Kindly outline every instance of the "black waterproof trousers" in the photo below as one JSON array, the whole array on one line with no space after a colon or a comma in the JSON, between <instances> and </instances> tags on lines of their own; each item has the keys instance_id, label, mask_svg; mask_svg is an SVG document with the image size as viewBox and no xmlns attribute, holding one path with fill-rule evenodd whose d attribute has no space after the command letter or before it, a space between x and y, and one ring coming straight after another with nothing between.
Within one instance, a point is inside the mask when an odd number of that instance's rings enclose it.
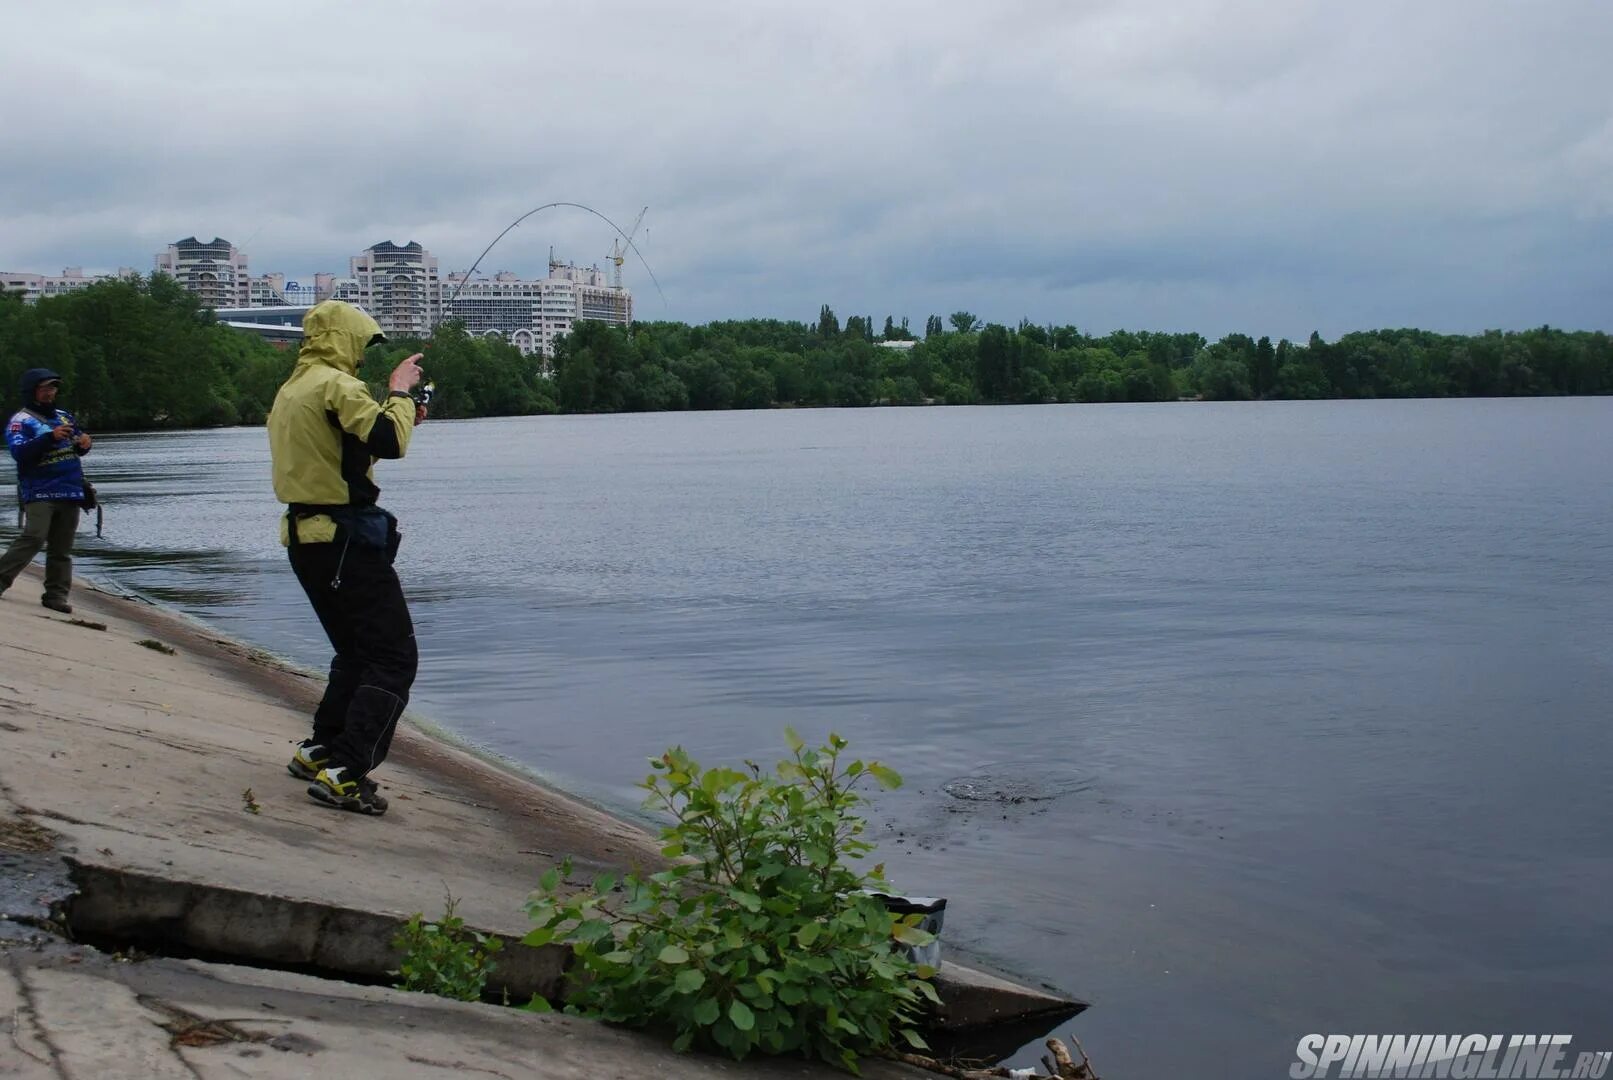
<instances>
[{"instance_id":1,"label":"black waterproof trousers","mask_svg":"<svg viewBox=\"0 0 1613 1080\"><path fill-rule=\"evenodd\" d=\"M404 711L419 662L411 616L397 576L385 550L338 542L293 545L289 550L291 564L334 649L327 690L315 714L312 740L330 750L333 764L347 767L346 779L366 775L386 758L398 720Z\"/></svg>"}]
</instances>

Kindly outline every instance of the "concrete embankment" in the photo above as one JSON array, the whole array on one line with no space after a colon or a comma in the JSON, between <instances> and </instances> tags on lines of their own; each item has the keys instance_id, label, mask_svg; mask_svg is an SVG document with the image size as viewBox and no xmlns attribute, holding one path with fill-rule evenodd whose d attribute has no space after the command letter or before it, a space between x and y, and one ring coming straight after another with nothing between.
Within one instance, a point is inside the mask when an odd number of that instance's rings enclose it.
<instances>
[{"instance_id":1,"label":"concrete embankment","mask_svg":"<svg viewBox=\"0 0 1613 1080\"><path fill-rule=\"evenodd\" d=\"M646 831L413 730L403 729L379 778L392 807L381 820L334 812L309 800L283 767L322 686L265 656L145 604L76 588L72 619L39 607L25 578L0 604L0 901L0 1033L18 1050L18 1076L278 1075L430 1075L446 1071L555 1076L841 1075L800 1062L744 1062L674 1054L652 1037L577 1020L400 993L378 985L397 964L389 940L411 913L439 914L449 893L469 925L514 941L525 931L522 903L542 872L569 856L580 882L602 869L660 864L656 842ZM945 1025L972 1030L1016 1019L1046 1028L1076 1008L1067 1000L947 964ZM512 947L502 953L494 983L514 1000L561 994L562 949ZM875 1075L921 1075L881 1063ZM158 958L120 963L132 951ZM0 1052L0 1076L13 1068Z\"/></svg>"}]
</instances>

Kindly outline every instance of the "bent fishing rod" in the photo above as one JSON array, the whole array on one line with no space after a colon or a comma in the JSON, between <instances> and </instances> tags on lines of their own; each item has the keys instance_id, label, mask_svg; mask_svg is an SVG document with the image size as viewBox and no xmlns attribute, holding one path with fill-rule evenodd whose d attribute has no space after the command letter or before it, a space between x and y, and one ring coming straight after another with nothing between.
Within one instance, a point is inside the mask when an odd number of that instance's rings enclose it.
<instances>
[{"instance_id":1,"label":"bent fishing rod","mask_svg":"<svg viewBox=\"0 0 1613 1080\"><path fill-rule=\"evenodd\" d=\"M610 226L622 239L626 246L638 257L656 288L665 308L670 306L652 268L634 242L633 238L611 219L597 210L584 204L568 201L556 201L541 205L520 215L495 236L463 275L450 296L438 306L438 317L429 325L428 338L447 319L447 315L461 291L472 279L481 262L503 238L529 218L544 210L561 207L576 208L596 216ZM428 405L434 393L434 383L424 381L413 395L420 405Z\"/></svg>"},{"instance_id":2,"label":"bent fishing rod","mask_svg":"<svg viewBox=\"0 0 1613 1080\"><path fill-rule=\"evenodd\" d=\"M651 267L628 233L604 214L584 204L567 201L556 201L539 206L521 215L507 226L490 242L465 273L451 295L441 306L441 311L446 313L464 287L471 279L483 259L505 236L529 218L544 210L560 207L566 207L580 209L597 217L610 226L622 239L628 248L640 259L665 306L669 306L664 293ZM441 317L431 325L433 330L445 319Z\"/></svg>"}]
</instances>

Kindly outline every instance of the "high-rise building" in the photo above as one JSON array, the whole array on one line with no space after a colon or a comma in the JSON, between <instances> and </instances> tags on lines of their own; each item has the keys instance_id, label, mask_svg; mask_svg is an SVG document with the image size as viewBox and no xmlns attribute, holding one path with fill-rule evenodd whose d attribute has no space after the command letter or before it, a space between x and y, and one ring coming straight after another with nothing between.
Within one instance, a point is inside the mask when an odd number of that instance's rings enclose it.
<instances>
[{"instance_id":1,"label":"high-rise building","mask_svg":"<svg viewBox=\"0 0 1613 1080\"><path fill-rule=\"evenodd\" d=\"M332 295L356 304L373 316L386 334L426 337L436 322L439 300L438 261L419 242L413 242L400 246L387 241L373 245L350 259L350 281L336 284Z\"/></svg>"},{"instance_id":2,"label":"high-rise building","mask_svg":"<svg viewBox=\"0 0 1613 1080\"><path fill-rule=\"evenodd\" d=\"M251 303L252 288L245 254L237 250L230 242L216 237L211 242L203 242L191 236L169 245L166 251L155 255L155 268L173 277L185 288L198 296L204 306L209 308L244 307Z\"/></svg>"}]
</instances>

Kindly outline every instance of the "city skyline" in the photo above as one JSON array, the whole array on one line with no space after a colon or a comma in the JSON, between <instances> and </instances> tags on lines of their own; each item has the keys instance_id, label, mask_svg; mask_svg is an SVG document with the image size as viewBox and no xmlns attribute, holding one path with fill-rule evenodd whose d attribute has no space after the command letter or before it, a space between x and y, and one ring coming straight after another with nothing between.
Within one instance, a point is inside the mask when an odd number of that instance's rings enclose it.
<instances>
[{"instance_id":1,"label":"city skyline","mask_svg":"<svg viewBox=\"0 0 1613 1080\"><path fill-rule=\"evenodd\" d=\"M250 253L220 235L205 241L193 234L167 244L152 257L153 269L174 279L228 325L248 330L273 324L273 337L284 338L285 327L301 325L300 313L323 299L351 301L373 316L386 334L402 337L429 337L439 323L452 318L470 334L503 338L525 355L552 355L556 341L580 319L627 327L633 320L633 293L619 277L613 282L597 265L586 267L558 260L551 251L544 277L525 277L508 271L442 273L436 255L418 241L377 241L349 258L347 275L317 270L306 285L280 271L252 272ZM59 275L0 267L0 292L20 293L27 304L103 282L142 274L128 265L104 272L68 265Z\"/></svg>"}]
</instances>

